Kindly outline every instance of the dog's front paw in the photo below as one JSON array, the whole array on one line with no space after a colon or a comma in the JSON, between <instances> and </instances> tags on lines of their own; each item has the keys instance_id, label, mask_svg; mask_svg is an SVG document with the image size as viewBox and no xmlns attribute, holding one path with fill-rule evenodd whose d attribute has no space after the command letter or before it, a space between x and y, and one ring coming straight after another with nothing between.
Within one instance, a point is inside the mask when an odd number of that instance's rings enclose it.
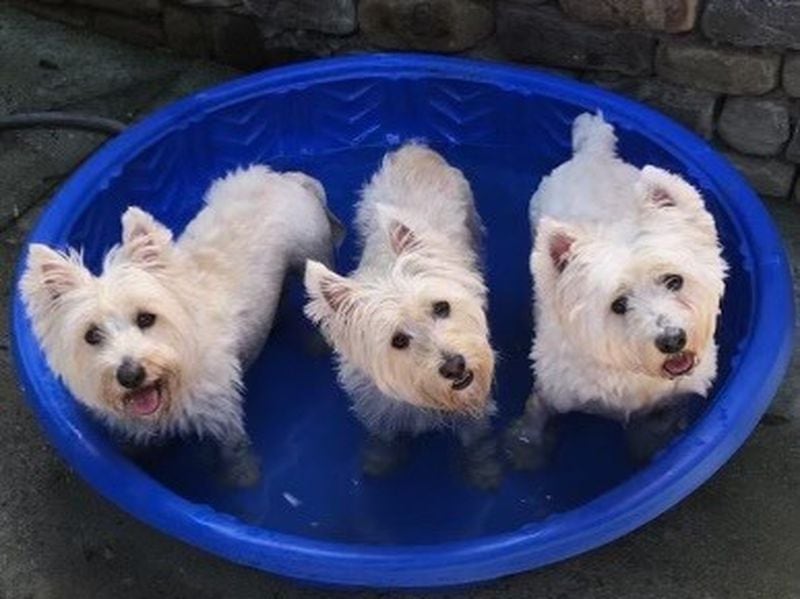
<instances>
[{"instance_id":1,"label":"dog's front paw","mask_svg":"<svg viewBox=\"0 0 800 599\"><path fill-rule=\"evenodd\" d=\"M634 416L629 422L625 429L628 448L633 460L641 464L646 464L657 454L667 447L676 437L685 432L690 425L691 399L680 398L671 404L645 414Z\"/></svg>"},{"instance_id":2,"label":"dog's front paw","mask_svg":"<svg viewBox=\"0 0 800 599\"><path fill-rule=\"evenodd\" d=\"M501 485L503 478L503 466L497 451L497 444L494 438L485 438L471 446L464 448L464 473L468 483L482 490L489 491L497 489Z\"/></svg>"},{"instance_id":3,"label":"dog's front paw","mask_svg":"<svg viewBox=\"0 0 800 599\"><path fill-rule=\"evenodd\" d=\"M238 451L233 454L226 455L222 465L223 470L222 475L223 483L228 486L238 488L247 488L255 486L261 480L261 459L249 448L245 450Z\"/></svg>"},{"instance_id":4,"label":"dog's front paw","mask_svg":"<svg viewBox=\"0 0 800 599\"><path fill-rule=\"evenodd\" d=\"M400 467L407 457L405 445L396 440L388 441L375 437L370 437L366 443L362 456L362 470L365 475L376 477L386 476Z\"/></svg>"},{"instance_id":5,"label":"dog's front paw","mask_svg":"<svg viewBox=\"0 0 800 599\"><path fill-rule=\"evenodd\" d=\"M506 456L514 469L526 471L534 471L543 467L547 460L551 443L549 443L544 431L531 428L524 417L514 421L504 433L504 447Z\"/></svg>"}]
</instances>

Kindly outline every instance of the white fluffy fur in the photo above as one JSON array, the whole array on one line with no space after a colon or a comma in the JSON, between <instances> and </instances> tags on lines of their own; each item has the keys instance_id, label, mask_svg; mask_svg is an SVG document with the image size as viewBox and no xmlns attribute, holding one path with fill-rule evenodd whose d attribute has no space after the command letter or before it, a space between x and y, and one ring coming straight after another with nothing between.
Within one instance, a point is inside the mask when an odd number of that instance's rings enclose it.
<instances>
[{"instance_id":1,"label":"white fluffy fur","mask_svg":"<svg viewBox=\"0 0 800 599\"><path fill-rule=\"evenodd\" d=\"M263 165L233 172L213 183L206 195L204 207L175 243L169 230L140 209L131 206L122 217L122 242L106 255L101 276L94 276L83 266L80 254L72 249L63 254L40 244L31 244L21 290L33 327L53 371L62 378L74 396L112 427L140 444L166 434L209 435L233 449L246 443L242 405L242 370L261 348L268 335L287 269L302 266L308 257L327 260L331 252L332 227L326 215L324 190L316 180L299 173L278 174ZM161 406L153 415L139 416L126 409L126 390L114 376L124 357L145 365L148 383L161 380ZM135 316L143 310L157 316L152 328L139 329ZM100 345L89 345L83 337L90 326L97 326L103 335Z\"/></svg>"},{"instance_id":2,"label":"white fluffy fur","mask_svg":"<svg viewBox=\"0 0 800 599\"><path fill-rule=\"evenodd\" d=\"M348 277L339 276L318 263L310 262L306 272L306 286L310 300L306 308L307 315L319 325L338 353L340 382L353 398L355 413L371 433L389 440L399 433L415 434L450 425L472 439L476 425L482 431L495 406L489 397L495 363L485 313L487 292L478 264L476 243L480 228L471 190L461 172L447 164L441 156L421 145L410 144L386 156L380 169L363 191L363 198L358 207L356 223L364 247L360 266ZM445 352L462 354L475 378L465 390L453 390L452 383L438 372ZM451 307L450 317L438 319L431 314L434 302L447 301ZM409 348L400 350L391 346L392 336L399 331L411 336Z\"/></svg>"},{"instance_id":3,"label":"white fluffy fur","mask_svg":"<svg viewBox=\"0 0 800 599\"><path fill-rule=\"evenodd\" d=\"M714 222L697 190L681 178L651 165L639 169L617 158L615 131L598 115L583 114L576 119L573 130L574 156L544 179L531 201L531 218L535 241L530 264L535 286L535 339L531 355L536 373L536 398L529 403L528 410L544 409L557 412L576 410L593 411L626 420L633 413L650 410L668 399L686 393L706 394L716 374L717 348L713 338L723 290L726 270ZM695 355L695 366L688 374L671 378L663 369L666 357L653 342L668 327L681 327L687 334L686 350ZM664 285L664 276L675 273L683 277L683 288L673 292ZM630 311L621 316L610 309L613 300L626 294Z\"/></svg>"}]
</instances>

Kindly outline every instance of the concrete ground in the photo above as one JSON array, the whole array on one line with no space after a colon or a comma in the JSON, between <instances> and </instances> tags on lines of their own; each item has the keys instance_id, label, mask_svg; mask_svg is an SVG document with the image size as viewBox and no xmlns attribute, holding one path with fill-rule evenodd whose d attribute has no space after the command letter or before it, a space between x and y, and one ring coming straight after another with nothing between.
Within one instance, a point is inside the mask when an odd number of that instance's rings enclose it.
<instances>
[{"instance_id":1,"label":"concrete ground","mask_svg":"<svg viewBox=\"0 0 800 599\"><path fill-rule=\"evenodd\" d=\"M482 598L534 597L598 599L800 597L800 425L797 402L800 380L796 361L773 406L749 441L720 473L679 506L642 529L609 546L558 565L470 590L453 591L442 596ZM95 494L54 454L24 402L10 365L8 323L0 320L0 583L0 598L196 598L333 597L332 591L301 588L295 584L222 561L165 536L131 518ZM62 108L130 120L184 94L236 75L232 70L211 64L186 61L162 52L134 48L88 33L39 20L0 4L0 114ZM102 136L75 132L26 131L0 134L0 283L2 287L2 314L6 315L11 272L24 236L51 193L90 152L104 141ZM800 263L800 206L771 203L770 210L781 227L794 263Z\"/></svg>"}]
</instances>

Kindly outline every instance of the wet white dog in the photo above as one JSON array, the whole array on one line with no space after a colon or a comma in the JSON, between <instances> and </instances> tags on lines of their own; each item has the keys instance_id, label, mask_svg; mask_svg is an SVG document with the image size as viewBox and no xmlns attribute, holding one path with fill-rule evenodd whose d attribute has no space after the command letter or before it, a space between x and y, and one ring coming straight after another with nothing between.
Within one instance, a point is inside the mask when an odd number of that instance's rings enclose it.
<instances>
[{"instance_id":1,"label":"wet white dog","mask_svg":"<svg viewBox=\"0 0 800 599\"><path fill-rule=\"evenodd\" d=\"M717 372L717 349L714 336L726 272L716 228L699 192L678 176L650 165L639 169L617 158L615 130L598 115L582 114L573 125L573 157L544 179L531 201L530 215L535 239L530 264L535 290L535 339L531 356L536 376L535 388L522 418L510 429L512 456L519 466L532 466L541 460L544 425L551 414L577 410L598 413L623 420L648 414L678 398L693 394L705 396Z\"/></svg>"},{"instance_id":2,"label":"wet white dog","mask_svg":"<svg viewBox=\"0 0 800 599\"><path fill-rule=\"evenodd\" d=\"M31 244L20 288L32 325L53 371L59 375L77 400L135 444L143 444L172 434L210 436L218 441L233 483L248 484L258 477L258 468L251 455L242 412L243 369L259 352L268 335L285 275L291 267L303 268L306 258L330 260L334 227L325 209L325 194L319 182L301 173L277 173L262 165L233 172L213 183L206 195L206 205L175 242L171 231L142 210L131 206L122 217L122 242L106 254L101 275L96 277L84 267L80 253L71 249L65 254L39 244Z\"/></svg>"},{"instance_id":3,"label":"wet white dog","mask_svg":"<svg viewBox=\"0 0 800 599\"><path fill-rule=\"evenodd\" d=\"M305 312L321 329L338 354L340 382L352 397L354 412L371 434L363 465L368 474L381 474L396 466L400 458L397 446L400 437L442 428L453 428L468 451L467 473L477 485L490 486L499 482L499 465L493 462L488 421L495 408L490 396L494 367L494 354L490 344L486 314L487 292L479 266L477 251L481 229L469 184L461 173L433 151L419 144L409 144L385 157L381 168L363 191L363 198L358 207L356 222L363 244L363 255L357 269L348 277L339 276L321 264L310 261L306 271L306 287L310 299Z\"/></svg>"}]
</instances>

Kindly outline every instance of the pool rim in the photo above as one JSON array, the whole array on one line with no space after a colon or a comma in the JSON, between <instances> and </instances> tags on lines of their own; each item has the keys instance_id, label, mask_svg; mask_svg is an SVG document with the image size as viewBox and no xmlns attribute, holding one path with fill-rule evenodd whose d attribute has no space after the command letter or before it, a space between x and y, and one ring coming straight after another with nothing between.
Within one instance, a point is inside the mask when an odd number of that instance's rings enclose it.
<instances>
[{"instance_id":1,"label":"pool rim","mask_svg":"<svg viewBox=\"0 0 800 599\"><path fill-rule=\"evenodd\" d=\"M509 91L556 96L559 91L570 101L602 107L612 118L618 114L661 145L690 160L726 199L725 208L753 257L754 298L751 329L737 366L716 396L716 402L686 436L656 461L623 483L583 506L507 533L433 545L382 546L321 541L246 525L229 515L190 502L162 486L119 455L100 452L92 439L45 404L49 372L32 334L17 289L26 254L23 250L17 265L11 310L13 358L27 399L63 458L98 492L130 514L165 533L240 564L308 582L356 587L411 588L462 585L522 572L580 554L625 535L669 509L714 474L744 442L771 401L789 364L794 318L792 282L787 258L775 226L758 198L727 161L694 134L652 110L608 91L531 69L456 58L410 54L375 54L322 60L261 72L203 91L161 109L106 144L72 175L48 206L24 245L33 241L63 243L64 236L93 195L81 193L122 166L124 159L157 140L174 121L194 121L209 107L242 100L244 96L363 76L392 78L436 76L482 82Z\"/></svg>"}]
</instances>

